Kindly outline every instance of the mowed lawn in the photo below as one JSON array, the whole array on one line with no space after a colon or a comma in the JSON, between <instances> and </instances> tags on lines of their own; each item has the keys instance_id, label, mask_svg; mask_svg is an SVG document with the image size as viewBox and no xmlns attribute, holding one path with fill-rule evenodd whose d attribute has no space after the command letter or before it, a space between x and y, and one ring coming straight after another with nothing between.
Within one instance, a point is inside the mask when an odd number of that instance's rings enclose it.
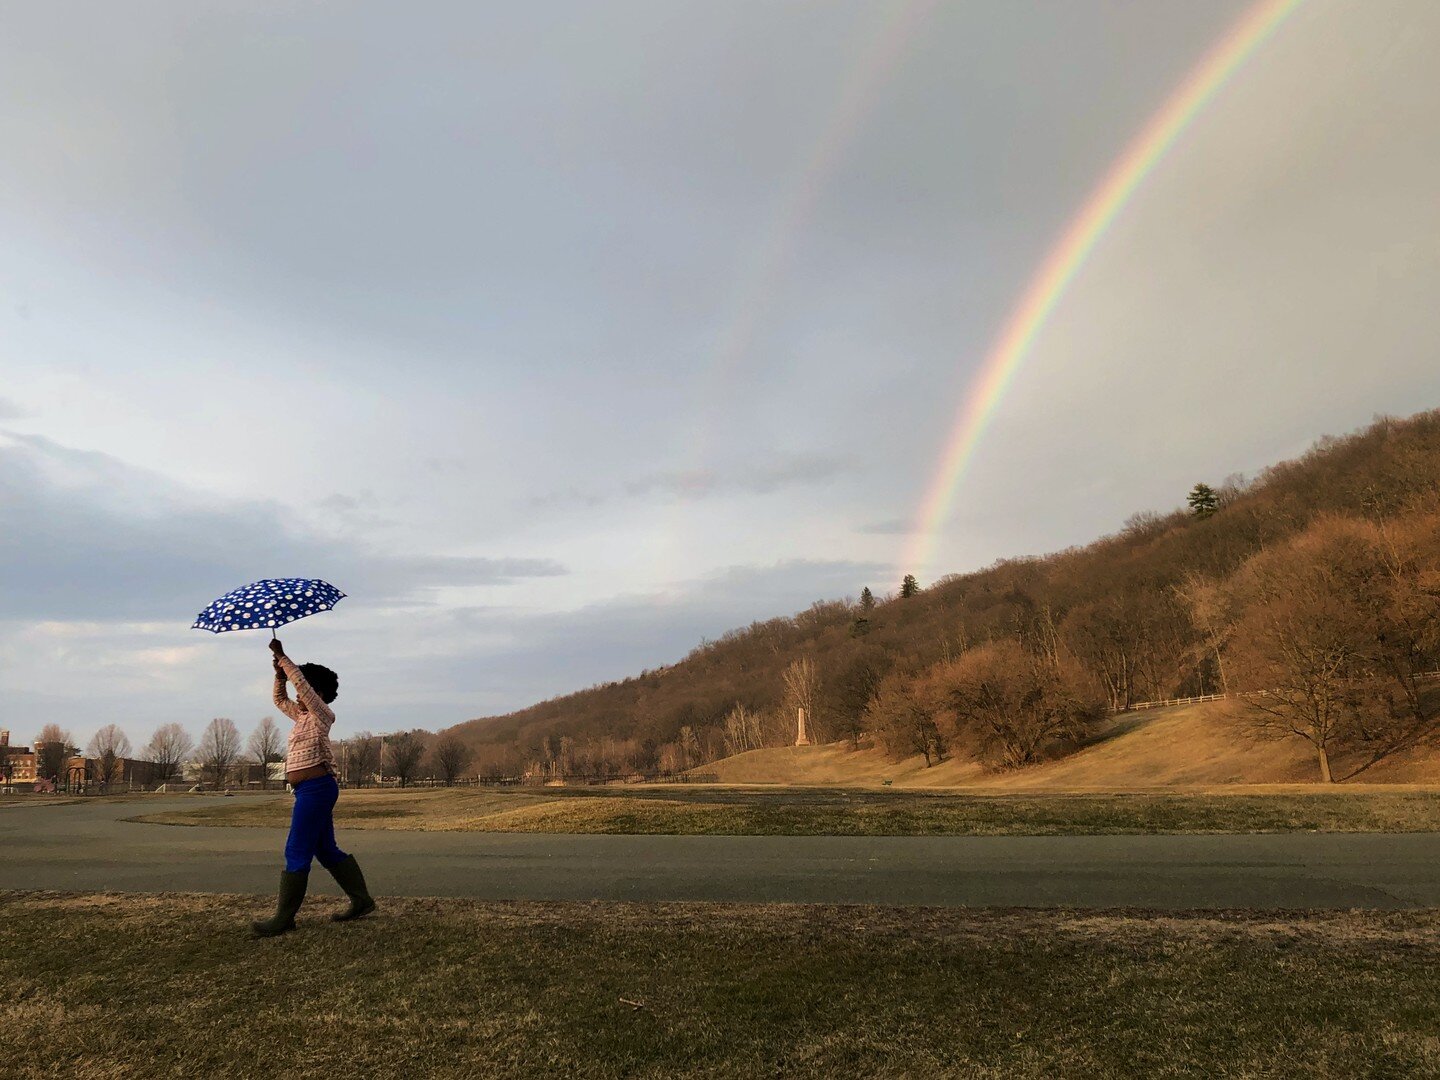
<instances>
[{"instance_id":1,"label":"mowed lawn","mask_svg":"<svg viewBox=\"0 0 1440 1080\"><path fill-rule=\"evenodd\" d=\"M470 789L343 791L335 812L338 826L351 829L573 833L780 835L1050 835L1146 833L1361 832L1440 832L1440 792L1393 790L1242 793L1058 794L942 794L834 789L636 788L510 790ZM197 809L136 816L135 821L175 825L285 826L291 800L281 798L208 799Z\"/></svg>"},{"instance_id":2,"label":"mowed lawn","mask_svg":"<svg viewBox=\"0 0 1440 1080\"><path fill-rule=\"evenodd\" d=\"M334 900L311 906L298 933L267 941L249 940L244 923L258 907L252 898L185 895L135 896L0 892L0 1037L6 1077L284 1076L593 1077L1388 1077L1440 1074L1440 914L1433 912L1216 916L787 906L504 904L445 899L386 899L378 916L344 927L322 920Z\"/></svg>"}]
</instances>

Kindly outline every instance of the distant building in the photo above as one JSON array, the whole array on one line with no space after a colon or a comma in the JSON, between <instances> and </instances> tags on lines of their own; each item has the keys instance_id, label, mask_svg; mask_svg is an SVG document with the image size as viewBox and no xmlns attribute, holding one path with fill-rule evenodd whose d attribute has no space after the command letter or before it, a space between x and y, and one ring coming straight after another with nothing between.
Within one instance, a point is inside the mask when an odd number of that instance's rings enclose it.
<instances>
[{"instance_id":1,"label":"distant building","mask_svg":"<svg viewBox=\"0 0 1440 1080\"><path fill-rule=\"evenodd\" d=\"M10 731L0 729L0 785L6 786L19 785L33 785L37 777L38 755L30 746L10 745Z\"/></svg>"},{"instance_id":2,"label":"distant building","mask_svg":"<svg viewBox=\"0 0 1440 1080\"><path fill-rule=\"evenodd\" d=\"M245 762L232 767L230 781L236 787L259 787L265 784L277 782L283 786L284 780L284 763L271 763L263 767L256 762Z\"/></svg>"},{"instance_id":3,"label":"distant building","mask_svg":"<svg viewBox=\"0 0 1440 1080\"><path fill-rule=\"evenodd\" d=\"M117 758L112 775L108 778L103 776L100 762L95 758L73 757L68 761L67 774L72 790L98 786L110 791L123 790L148 790L160 784L160 768L155 762L126 758Z\"/></svg>"},{"instance_id":4,"label":"distant building","mask_svg":"<svg viewBox=\"0 0 1440 1080\"><path fill-rule=\"evenodd\" d=\"M99 785L113 791L121 788L146 790L159 784L159 767L155 762L126 758L117 759L113 773L106 785L97 759L80 756L69 756L58 778L42 778L39 769L43 742L34 747L11 745L10 732L0 729L0 787L24 787L35 789L42 784L49 790L53 779L75 792Z\"/></svg>"},{"instance_id":5,"label":"distant building","mask_svg":"<svg viewBox=\"0 0 1440 1080\"><path fill-rule=\"evenodd\" d=\"M262 787L262 783L283 786L285 777L283 761L271 763L263 768L256 762L237 762L228 769L225 787ZM179 776L183 782L190 785L201 784L212 785L214 781L212 770L201 761L193 760L182 763Z\"/></svg>"}]
</instances>

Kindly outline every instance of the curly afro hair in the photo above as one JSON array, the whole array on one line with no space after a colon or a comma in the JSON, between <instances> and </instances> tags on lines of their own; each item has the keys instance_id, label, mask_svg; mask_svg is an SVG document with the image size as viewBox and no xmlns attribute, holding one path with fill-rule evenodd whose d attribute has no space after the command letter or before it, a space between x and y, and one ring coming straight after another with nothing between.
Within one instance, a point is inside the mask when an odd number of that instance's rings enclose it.
<instances>
[{"instance_id":1,"label":"curly afro hair","mask_svg":"<svg viewBox=\"0 0 1440 1080\"><path fill-rule=\"evenodd\" d=\"M334 671L325 666L313 663L300 664L300 670L308 684L321 698L327 704L332 703L338 695L338 676Z\"/></svg>"}]
</instances>

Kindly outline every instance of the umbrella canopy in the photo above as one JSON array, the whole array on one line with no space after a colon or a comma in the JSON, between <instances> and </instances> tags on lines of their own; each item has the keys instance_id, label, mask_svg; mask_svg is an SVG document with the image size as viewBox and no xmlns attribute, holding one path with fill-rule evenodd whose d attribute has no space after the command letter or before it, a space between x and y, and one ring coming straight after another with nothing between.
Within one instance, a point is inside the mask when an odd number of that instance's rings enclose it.
<instances>
[{"instance_id":1,"label":"umbrella canopy","mask_svg":"<svg viewBox=\"0 0 1440 1080\"><path fill-rule=\"evenodd\" d=\"M199 613L192 627L218 633L240 630L275 628L316 613L329 610L346 595L334 586L320 579L287 578L283 579L264 579L233 590L215 600Z\"/></svg>"}]
</instances>

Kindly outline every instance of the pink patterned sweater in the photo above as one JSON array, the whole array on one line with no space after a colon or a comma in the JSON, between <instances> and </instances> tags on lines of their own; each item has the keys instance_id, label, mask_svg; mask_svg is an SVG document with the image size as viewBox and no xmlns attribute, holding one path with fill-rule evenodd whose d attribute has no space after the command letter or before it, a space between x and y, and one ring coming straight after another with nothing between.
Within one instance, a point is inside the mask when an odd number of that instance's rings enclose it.
<instances>
[{"instance_id":1,"label":"pink patterned sweater","mask_svg":"<svg viewBox=\"0 0 1440 1080\"><path fill-rule=\"evenodd\" d=\"M287 657L281 656L277 659L285 675L276 674L274 689L274 705L294 722L288 737L285 764L286 773L291 773L322 764L335 768L335 759L328 733L336 718L331 709L309 685L299 668ZM286 680L295 687L297 701L292 702L286 692Z\"/></svg>"}]
</instances>

